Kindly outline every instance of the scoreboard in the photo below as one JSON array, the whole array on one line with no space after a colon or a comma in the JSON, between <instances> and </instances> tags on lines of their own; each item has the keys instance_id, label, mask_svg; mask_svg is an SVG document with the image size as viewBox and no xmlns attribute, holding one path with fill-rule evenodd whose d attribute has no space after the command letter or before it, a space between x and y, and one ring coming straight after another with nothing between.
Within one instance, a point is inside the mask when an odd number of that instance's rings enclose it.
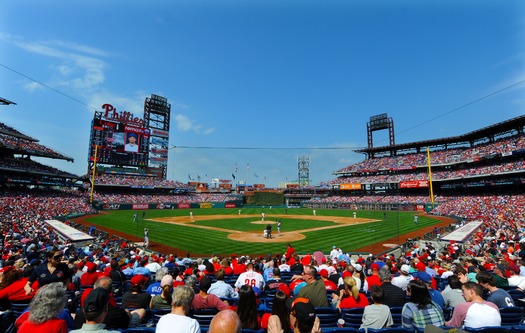
<instances>
[{"instance_id":1,"label":"scoreboard","mask_svg":"<svg viewBox=\"0 0 525 333\"><path fill-rule=\"evenodd\" d=\"M150 130L146 128L133 126L123 122L110 121L95 117L92 122L89 158L89 162L94 162L95 156L95 147L98 146L97 157L97 163L110 164L124 166L148 167L148 158L150 135Z\"/></svg>"}]
</instances>

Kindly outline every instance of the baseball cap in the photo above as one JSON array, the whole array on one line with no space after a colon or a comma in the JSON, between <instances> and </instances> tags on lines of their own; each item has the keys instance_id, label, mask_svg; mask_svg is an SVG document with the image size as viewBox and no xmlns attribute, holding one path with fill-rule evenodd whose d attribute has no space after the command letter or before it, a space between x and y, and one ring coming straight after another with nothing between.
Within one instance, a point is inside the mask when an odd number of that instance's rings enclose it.
<instances>
[{"instance_id":1,"label":"baseball cap","mask_svg":"<svg viewBox=\"0 0 525 333\"><path fill-rule=\"evenodd\" d=\"M290 297L291 293L291 289L284 283L279 285L278 290L282 291L286 296L287 298Z\"/></svg>"},{"instance_id":2,"label":"baseball cap","mask_svg":"<svg viewBox=\"0 0 525 333\"><path fill-rule=\"evenodd\" d=\"M506 270L504 265L502 264L498 264L494 267L497 268L502 272L505 273Z\"/></svg>"},{"instance_id":3,"label":"baseball cap","mask_svg":"<svg viewBox=\"0 0 525 333\"><path fill-rule=\"evenodd\" d=\"M131 285L140 285L146 283L148 280L148 278L142 275L134 275L130 280Z\"/></svg>"},{"instance_id":4,"label":"baseball cap","mask_svg":"<svg viewBox=\"0 0 525 333\"><path fill-rule=\"evenodd\" d=\"M400 271L406 274L409 274L410 272L410 266L406 264L403 264L400 269Z\"/></svg>"},{"instance_id":5,"label":"baseball cap","mask_svg":"<svg viewBox=\"0 0 525 333\"><path fill-rule=\"evenodd\" d=\"M85 264L89 272L90 271L94 271L96 268L96 264L92 262L88 262Z\"/></svg>"},{"instance_id":6,"label":"baseball cap","mask_svg":"<svg viewBox=\"0 0 525 333\"><path fill-rule=\"evenodd\" d=\"M85 313L102 313L105 307L109 302L109 294L105 289L101 288L96 288L91 291L87 296L84 301L84 306L83 308Z\"/></svg>"},{"instance_id":7,"label":"baseball cap","mask_svg":"<svg viewBox=\"0 0 525 333\"><path fill-rule=\"evenodd\" d=\"M379 270L380 268L378 264L376 263L374 263L370 266L371 270Z\"/></svg>"},{"instance_id":8,"label":"baseball cap","mask_svg":"<svg viewBox=\"0 0 525 333\"><path fill-rule=\"evenodd\" d=\"M356 271L361 272L363 268L361 264L355 264L354 267Z\"/></svg>"},{"instance_id":9,"label":"baseball cap","mask_svg":"<svg viewBox=\"0 0 525 333\"><path fill-rule=\"evenodd\" d=\"M424 272L419 272L414 276L416 277L420 280L425 283L430 283L432 282L432 278L431 277L428 273Z\"/></svg>"},{"instance_id":10,"label":"baseball cap","mask_svg":"<svg viewBox=\"0 0 525 333\"><path fill-rule=\"evenodd\" d=\"M426 269L426 265L422 262L418 262L416 265L417 270L420 271L425 271Z\"/></svg>"},{"instance_id":11,"label":"baseball cap","mask_svg":"<svg viewBox=\"0 0 525 333\"><path fill-rule=\"evenodd\" d=\"M286 305L291 312L294 316L300 323L309 324L314 324L316 316L315 312L315 308L309 300L305 298L301 297L297 297L295 298L290 298L286 301Z\"/></svg>"},{"instance_id":12,"label":"baseball cap","mask_svg":"<svg viewBox=\"0 0 525 333\"><path fill-rule=\"evenodd\" d=\"M162 287L166 285L172 286L173 282L173 276L168 274L164 276L163 276L161 280L160 285Z\"/></svg>"},{"instance_id":13,"label":"baseball cap","mask_svg":"<svg viewBox=\"0 0 525 333\"><path fill-rule=\"evenodd\" d=\"M328 277L329 275L328 271L326 269L322 269L319 271L319 275L322 277Z\"/></svg>"},{"instance_id":14,"label":"baseball cap","mask_svg":"<svg viewBox=\"0 0 525 333\"><path fill-rule=\"evenodd\" d=\"M516 265L513 265L509 266L509 269L515 273L518 274L520 274L520 268Z\"/></svg>"}]
</instances>

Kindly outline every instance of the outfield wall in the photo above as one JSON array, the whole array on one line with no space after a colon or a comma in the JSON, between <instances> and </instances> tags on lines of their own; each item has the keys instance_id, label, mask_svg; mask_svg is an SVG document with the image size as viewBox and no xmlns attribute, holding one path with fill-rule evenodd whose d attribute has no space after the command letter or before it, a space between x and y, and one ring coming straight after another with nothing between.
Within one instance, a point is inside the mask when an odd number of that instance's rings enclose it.
<instances>
[{"instance_id":1,"label":"outfield wall","mask_svg":"<svg viewBox=\"0 0 525 333\"><path fill-rule=\"evenodd\" d=\"M99 211L104 210L144 210L167 209L196 209L219 208L232 208L243 207L242 200L235 200L237 201L217 202L211 202L189 203L157 203L141 204L121 203L93 204L93 207Z\"/></svg>"},{"instance_id":2,"label":"outfield wall","mask_svg":"<svg viewBox=\"0 0 525 333\"><path fill-rule=\"evenodd\" d=\"M339 209L362 210L391 211L422 211L428 212L432 210L432 204L407 204L385 203L338 203L336 202L332 203L320 202L322 203L308 202L302 204L302 208L321 209Z\"/></svg>"}]
</instances>

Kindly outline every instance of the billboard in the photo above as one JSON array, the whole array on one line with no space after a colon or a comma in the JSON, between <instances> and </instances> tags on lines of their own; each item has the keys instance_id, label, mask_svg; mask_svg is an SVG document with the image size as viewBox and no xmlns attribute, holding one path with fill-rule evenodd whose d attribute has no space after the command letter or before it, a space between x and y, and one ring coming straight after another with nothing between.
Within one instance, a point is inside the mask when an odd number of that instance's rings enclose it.
<instances>
[{"instance_id":1,"label":"billboard","mask_svg":"<svg viewBox=\"0 0 525 333\"><path fill-rule=\"evenodd\" d=\"M349 183L347 184L340 184L340 190L361 190L362 188L362 187L361 183Z\"/></svg>"},{"instance_id":2,"label":"billboard","mask_svg":"<svg viewBox=\"0 0 525 333\"><path fill-rule=\"evenodd\" d=\"M429 181L427 180L411 180L407 181L401 181L399 184L399 188L428 188L429 186Z\"/></svg>"},{"instance_id":3,"label":"billboard","mask_svg":"<svg viewBox=\"0 0 525 333\"><path fill-rule=\"evenodd\" d=\"M128 123L103 119L95 117L92 123L89 157L89 161L93 162L95 158L95 147L98 146L97 157L97 163L120 165L125 166L136 166L143 167L148 165L148 154L149 148L150 130L146 128L134 126Z\"/></svg>"}]
</instances>

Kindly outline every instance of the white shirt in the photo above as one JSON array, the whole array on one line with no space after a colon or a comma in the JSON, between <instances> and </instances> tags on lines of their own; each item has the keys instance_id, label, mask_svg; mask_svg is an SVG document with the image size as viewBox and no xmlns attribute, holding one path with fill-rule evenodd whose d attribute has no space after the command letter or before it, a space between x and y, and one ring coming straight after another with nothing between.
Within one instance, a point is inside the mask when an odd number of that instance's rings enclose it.
<instances>
[{"instance_id":1,"label":"white shirt","mask_svg":"<svg viewBox=\"0 0 525 333\"><path fill-rule=\"evenodd\" d=\"M156 326L155 333L199 333L201 332L199 323L194 319L189 317L176 314L169 313L161 317Z\"/></svg>"},{"instance_id":2,"label":"white shirt","mask_svg":"<svg viewBox=\"0 0 525 333\"><path fill-rule=\"evenodd\" d=\"M256 272L252 270L248 271L240 274L235 284L235 287L239 289L240 288L244 285L249 285L252 287L256 287L260 289L260 290L264 290L265 282L263 276L259 273Z\"/></svg>"}]
</instances>

